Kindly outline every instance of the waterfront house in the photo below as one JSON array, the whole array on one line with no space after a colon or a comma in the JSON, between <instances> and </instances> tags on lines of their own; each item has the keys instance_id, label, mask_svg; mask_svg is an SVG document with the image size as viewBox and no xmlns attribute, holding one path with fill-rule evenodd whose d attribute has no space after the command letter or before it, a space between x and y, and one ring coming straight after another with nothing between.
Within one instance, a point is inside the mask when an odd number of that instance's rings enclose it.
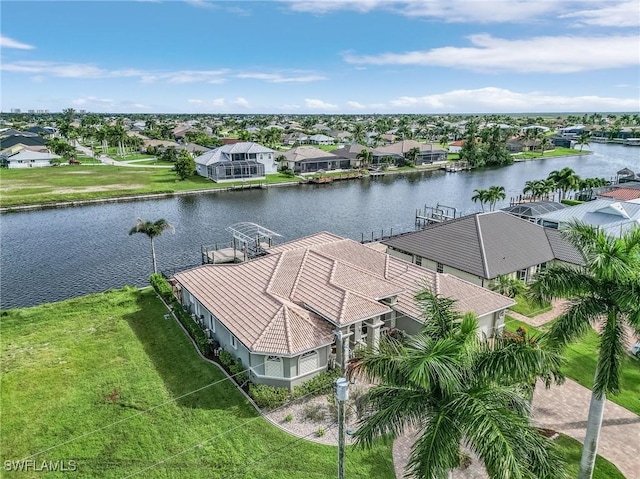
<instances>
[{"instance_id":1,"label":"waterfront house","mask_svg":"<svg viewBox=\"0 0 640 479\"><path fill-rule=\"evenodd\" d=\"M34 151L24 148L15 153L9 154L4 154L0 155L0 166L12 169L18 168L47 167L51 166L51 161L55 159L60 159L60 156L47 152Z\"/></svg>"},{"instance_id":2,"label":"waterfront house","mask_svg":"<svg viewBox=\"0 0 640 479\"><path fill-rule=\"evenodd\" d=\"M567 228L573 221L580 221L601 228L610 235L619 236L632 229L640 226L640 204L632 201L618 201L608 198L601 198L542 215L538 221L544 226L561 230Z\"/></svg>"},{"instance_id":3,"label":"waterfront house","mask_svg":"<svg viewBox=\"0 0 640 479\"><path fill-rule=\"evenodd\" d=\"M275 151L254 142L240 142L232 144L227 144L209 151L195 158L196 168L197 173L216 182L232 181L254 179L266 179L266 174L277 173L277 166L275 159Z\"/></svg>"},{"instance_id":4,"label":"waterfront house","mask_svg":"<svg viewBox=\"0 0 640 479\"><path fill-rule=\"evenodd\" d=\"M579 254L561 235L559 231L544 227L502 211L495 211L486 213L478 213L432 225L421 231L409 233L382 241L388 248L387 252L391 255L411 262L425 268L454 275L483 287L491 287L494 281L501 275L511 276L527 282L531 281L537 271L554 261L562 261L573 264L579 264L583 261Z\"/></svg>"},{"instance_id":5,"label":"waterfront house","mask_svg":"<svg viewBox=\"0 0 640 479\"><path fill-rule=\"evenodd\" d=\"M283 154L287 167L297 173L312 173L320 170L329 171L345 169L349 169L351 165L351 161L347 158L338 156L332 152L328 152L312 146L298 146L287 151Z\"/></svg>"},{"instance_id":6,"label":"waterfront house","mask_svg":"<svg viewBox=\"0 0 640 479\"><path fill-rule=\"evenodd\" d=\"M383 157L390 157L395 160L400 159L408 159L411 151L416 147L419 151L415 165L446 161L447 159L447 150L437 147L432 144L421 143L414 140L404 140L392 144L379 147L373 150L374 163L380 163Z\"/></svg>"},{"instance_id":7,"label":"waterfront house","mask_svg":"<svg viewBox=\"0 0 640 479\"><path fill-rule=\"evenodd\" d=\"M457 308L462 312L472 311L478 318L480 331L488 337L504 328L504 310L514 304L512 300L452 275L433 272L358 243L327 232L317 234L270 248L266 255L244 263L221 265L206 264L174 275L176 291L182 302L215 340L248 368L253 382L291 388L327 369L332 362L342 363L346 346L349 351L362 346L376 347L381 334L394 329L416 334L421 328L421 313L414 300L415 293L427 287L436 294L455 299Z\"/></svg>"},{"instance_id":8,"label":"waterfront house","mask_svg":"<svg viewBox=\"0 0 640 479\"><path fill-rule=\"evenodd\" d=\"M307 143L315 145L332 145L336 143L334 138L324 134L315 134L308 137Z\"/></svg>"}]
</instances>

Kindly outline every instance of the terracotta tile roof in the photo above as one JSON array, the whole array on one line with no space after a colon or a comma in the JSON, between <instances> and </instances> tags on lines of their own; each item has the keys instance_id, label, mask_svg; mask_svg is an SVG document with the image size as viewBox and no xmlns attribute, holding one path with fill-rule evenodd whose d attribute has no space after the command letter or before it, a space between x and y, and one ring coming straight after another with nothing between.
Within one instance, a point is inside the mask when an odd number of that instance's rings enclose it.
<instances>
[{"instance_id":1,"label":"terracotta tile roof","mask_svg":"<svg viewBox=\"0 0 640 479\"><path fill-rule=\"evenodd\" d=\"M640 189L628 188L617 188L617 189L604 193L597 195L601 197L613 198L620 201L627 201L635 199L640 198Z\"/></svg>"},{"instance_id":2,"label":"terracotta tile roof","mask_svg":"<svg viewBox=\"0 0 640 479\"><path fill-rule=\"evenodd\" d=\"M204 265L175 275L175 279L222 322L251 351L288 355L294 355L332 342L335 325L345 325L388 313L392 310L381 299L397 296L396 310L413 317L420 317L420 312L415 305L414 295L427 286L436 293L456 299L458 309L464 312L472 311L479 316L505 308L514 303L510 299L450 275L436 273L397 259L356 242L324 232L271 248L268 255L245 263L233 265Z\"/></svg>"}]
</instances>

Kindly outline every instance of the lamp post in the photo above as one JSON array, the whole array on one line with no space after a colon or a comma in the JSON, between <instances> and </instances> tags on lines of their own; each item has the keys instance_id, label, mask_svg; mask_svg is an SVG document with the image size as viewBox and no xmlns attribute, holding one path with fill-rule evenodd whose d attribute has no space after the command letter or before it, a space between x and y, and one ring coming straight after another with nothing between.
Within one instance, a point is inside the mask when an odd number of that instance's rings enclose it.
<instances>
[{"instance_id":1,"label":"lamp post","mask_svg":"<svg viewBox=\"0 0 640 479\"><path fill-rule=\"evenodd\" d=\"M344 479L345 446L345 404L348 399L349 391L348 392L349 381L343 377L336 380L336 393L338 408L338 479Z\"/></svg>"}]
</instances>

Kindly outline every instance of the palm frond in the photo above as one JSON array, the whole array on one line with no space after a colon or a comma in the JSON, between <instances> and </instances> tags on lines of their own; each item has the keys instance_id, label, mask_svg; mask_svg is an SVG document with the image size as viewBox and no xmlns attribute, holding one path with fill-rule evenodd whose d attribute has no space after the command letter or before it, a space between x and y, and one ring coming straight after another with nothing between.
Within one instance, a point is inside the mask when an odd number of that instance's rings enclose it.
<instances>
[{"instance_id":1,"label":"palm frond","mask_svg":"<svg viewBox=\"0 0 640 479\"><path fill-rule=\"evenodd\" d=\"M593 278L582 269L564 265L555 265L538 273L536 280L529 287L527 297L538 304L558 298L573 298L584 294L590 291L590 287L593 283Z\"/></svg>"},{"instance_id":2,"label":"palm frond","mask_svg":"<svg viewBox=\"0 0 640 479\"><path fill-rule=\"evenodd\" d=\"M607 308L607 304L603 304L600 298L591 296L580 299L581 300L570 305L568 309L554 321L552 323L544 342L549 345L562 348L572 341L580 338L590 330L593 323L606 314Z\"/></svg>"},{"instance_id":3,"label":"palm frond","mask_svg":"<svg viewBox=\"0 0 640 479\"><path fill-rule=\"evenodd\" d=\"M599 352L595 378L593 388L593 392L602 398L605 394L618 394L620 385L620 373L625 352L623 344L626 344L626 334L624 328L624 323L621 319L617 317L615 311L611 311L607 318L600 335Z\"/></svg>"}]
</instances>

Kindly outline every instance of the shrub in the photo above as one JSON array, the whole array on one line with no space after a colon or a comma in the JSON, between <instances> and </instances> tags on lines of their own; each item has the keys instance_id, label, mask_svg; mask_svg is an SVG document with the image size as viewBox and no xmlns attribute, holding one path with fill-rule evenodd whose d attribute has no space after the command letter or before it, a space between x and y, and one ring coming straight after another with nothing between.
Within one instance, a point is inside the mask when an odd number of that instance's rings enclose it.
<instances>
[{"instance_id":1,"label":"shrub","mask_svg":"<svg viewBox=\"0 0 640 479\"><path fill-rule=\"evenodd\" d=\"M273 409L283 406L287 401L289 397L289 391L285 388L279 388L262 384L249 384L249 395L260 408Z\"/></svg>"},{"instance_id":2,"label":"shrub","mask_svg":"<svg viewBox=\"0 0 640 479\"><path fill-rule=\"evenodd\" d=\"M561 203L569 206L573 206L584 203L583 201L568 199L563 199L562 198Z\"/></svg>"},{"instance_id":3,"label":"shrub","mask_svg":"<svg viewBox=\"0 0 640 479\"><path fill-rule=\"evenodd\" d=\"M164 277L160 274L155 273L150 276L150 282L153 288L159 296L160 295L165 301L170 302L173 298L172 288Z\"/></svg>"},{"instance_id":4,"label":"shrub","mask_svg":"<svg viewBox=\"0 0 640 479\"><path fill-rule=\"evenodd\" d=\"M320 437L324 436L325 433L325 429L321 427L319 427L316 433L317 437Z\"/></svg>"},{"instance_id":5,"label":"shrub","mask_svg":"<svg viewBox=\"0 0 640 479\"><path fill-rule=\"evenodd\" d=\"M235 363L234 358L228 351L224 350L222 350L219 355L219 362L226 368L230 370L232 365Z\"/></svg>"},{"instance_id":6,"label":"shrub","mask_svg":"<svg viewBox=\"0 0 640 479\"><path fill-rule=\"evenodd\" d=\"M313 422L323 422L327 415L327 407L321 404L310 403L306 405L303 409L302 414L303 419Z\"/></svg>"},{"instance_id":7,"label":"shrub","mask_svg":"<svg viewBox=\"0 0 640 479\"><path fill-rule=\"evenodd\" d=\"M326 394L334 390L335 381L342 375L339 369L335 369L333 370L328 370L321 373L298 386L294 387L292 397L295 399L308 395L317 395Z\"/></svg>"},{"instance_id":8,"label":"shrub","mask_svg":"<svg viewBox=\"0 0 640 479\"><path fill-rule=\"evenodd\" d=\"M287 415L284 419L284 421L288 423L291 422L292 422L293 418L292 414L287 414Z\"/></svg>"},{"instance_id":9,"label":"shrub","mask_svg":"<svg viewBox=\"0 0 640 479\"><path fill-rule=\"evenodd\" d=\"M241 360L239 358L237 362L233 362L229 367L229 370L235 382L241 385L249 379L248 373L244 370L246 369L243 365Z\"/></svg>"}]
</instances>

